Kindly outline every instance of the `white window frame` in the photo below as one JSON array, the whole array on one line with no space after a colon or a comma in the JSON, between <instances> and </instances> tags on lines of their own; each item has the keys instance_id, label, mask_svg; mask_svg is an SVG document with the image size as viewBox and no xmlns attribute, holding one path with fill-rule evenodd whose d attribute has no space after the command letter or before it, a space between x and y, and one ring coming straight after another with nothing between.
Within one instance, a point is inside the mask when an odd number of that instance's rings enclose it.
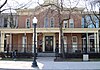
<instances>
[{"instance_id":1,"label":"white window frame","mask_svg":"<svg viewBox=\"0 0 100 70\"><path fill-rule=\"evenodd\" d=\"M30 22L30 18L26 18L26 24L26 28L30 28ZM28 19L29 21L29 22L28 26L29 25L28 27L27 24L28 20L27 22Z\"/></svg>"},{"instance_id":2,"label":"white window frame","mask_svg":"<svg viewBox=\"0 0 100 70\"><path fill-rule=\"evenodd\" d=\"M49 23L47 15L44 19L44 26L46 29L49 25L48 26Z\"/></svg>"},{"instance_id":3,"label":"white window frame","mask_svg":"<svg viewBox=\"0 0 100 70\"><path fill-rule=\"evenodd\" d=\"M70 28L74 28L74 19L70 19L69 22L69 26ZM72 25L71 26L71 24L72 24Z\"/></svg>"},{"instance_id":4,"label":"white window frame","mask_svg":"<svg viewBox=\"0 0 100 70\"><path fill-rule=\"evenodd\" d=\"M22 38L22 52L24 52L24 48L28 47L27 46L27 38L28 37L24 36ZM27 52L27 49L26 50Z\"/></svg>"},{"instance_id":5,"label":"white window frame","mask_svg":"<svg viewBox=\"0 0 100 70\"><path fill-rule=\"evenodd\" d=\"M66 53L67 51L67 36L64 36L64 49Z\"/></svg>"},{"instance_id":6,"label":"white window frame","mask_svg":"<svg viewBox=\"0 0 100 70\"><path fill-rule=\"evenodd\" d=\"M54 27L54 17L51 17L50 20L50 27ZM51 21L53 20L53 26L51 22Z\"/></svg>"},{"instance_id":7,"label":"white window frame","mask_svg":"<svg viewBox=\"0 0 100 70\"><path fill-rule=\"evenodd\" d=\"M72 36L72 46L73 50L71 51L75 52L76 49L77 51L77 45L78 41L77 40L77 36ZM76 38L76 42L73 42L73 39Z\"/></svg>"},{"instance_id":8,"label":"white window frame","mask_svg":"<svg viewBox=\"0 0 100 70\"><path fill-rule=\"evenodd\" d=\"M68 20L64 20L66 21L63 21L63 26L64 28L68 28Z\"/></svg>"}]
</instances>

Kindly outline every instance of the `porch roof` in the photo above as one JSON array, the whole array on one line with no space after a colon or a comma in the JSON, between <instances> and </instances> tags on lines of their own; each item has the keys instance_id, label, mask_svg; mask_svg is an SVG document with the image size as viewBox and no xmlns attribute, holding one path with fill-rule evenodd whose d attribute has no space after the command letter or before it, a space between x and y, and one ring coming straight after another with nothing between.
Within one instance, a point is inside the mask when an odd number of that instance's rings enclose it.
<instances>
[{"instance_id":1,"label":"porch roof","mask_svg":"<svg viewBox=\"0 0 100 70\"><path fill-rule=\"evenodd\" d=\"M63 28L62 31L63 29L63 33L94 33L98 32L99 29L100 31L100 28ZM15 29L7 28L2 28L0 29L1 33L33 33L34 29L35 28L19 28ZM38 30L35 32L40 33L59 33L60 31L60 29L58 28L39 28L35 29Z\"/></svg>"}]
</instances>

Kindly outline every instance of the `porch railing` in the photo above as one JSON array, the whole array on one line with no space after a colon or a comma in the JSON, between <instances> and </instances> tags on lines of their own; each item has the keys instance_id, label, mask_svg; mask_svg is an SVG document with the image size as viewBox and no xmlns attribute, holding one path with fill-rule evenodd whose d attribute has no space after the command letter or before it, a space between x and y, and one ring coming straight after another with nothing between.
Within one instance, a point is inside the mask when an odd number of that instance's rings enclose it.
<instances>
[{"instance_id":1,"label":"porch railing","mask_svg":"<svg viewBox=\"0 0 100 70\"><path fill-rule=\"evenodd\" d=\"M17 52L21 52L24 53L22 52L27 53L32 53L32 48L33 50L32 45L33 44L9 44L7 45L0 44L0 53L2 51L7 52L7 51L11 52L16 50ZM85 51L86 45L84 44L64 44L64 52L67 53L84 53ZM95 44L91 46L92 45L88 44L87 51L89 53L99 53L100 49L99 44L96 44L95 46ZM36 49L37 49L37 53L38 52L43 52L43 46L40 47L39 44ZM62 49L62 47L58 48L61 49ZM52 49L54 47L53 45ZM4 47L1 46L3 45ZM24 45L24 47L22 46ZM45 49L45 46L44 47ZM40 51L40 50L41 50L42 51Z\"/></svg>"}]
</instances>

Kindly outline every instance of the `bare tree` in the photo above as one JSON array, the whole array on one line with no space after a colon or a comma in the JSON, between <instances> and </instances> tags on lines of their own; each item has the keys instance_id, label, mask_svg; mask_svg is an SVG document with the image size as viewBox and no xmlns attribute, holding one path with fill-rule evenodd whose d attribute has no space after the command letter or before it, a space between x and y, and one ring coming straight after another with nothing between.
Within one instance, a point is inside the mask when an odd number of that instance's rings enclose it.
<instances>
[{"instance_id":1,"label":"bare tree","mask_svg":"<svg viewBox=\"0 0 100 70\"><path fill-rule=\"evenodd\" d=\"M70 20L70 18L73 12L78 9L77 6L79 2L78 0L74 7L72 7L72 3L71 0L68 0L70 4L70 8L64 7L65 3L64 5L64 0L56 0L56 3L51 3L53 2L48 1L48 3L40 5L41 4L39 4L41 8L47 7L48 9L48 11L47 11L45 16L47 16L49 10L51 9L52 11L56 11L57 13L56 14L58 17L59 25L60 33L61 41L60 39L61 46L60 50L61 48L61 51L62 57L65 58L64 44L64 42L63 38L64 38L62 29L63 23L63 21L68 20ZM64 12L68 12L67 15L68 13L68 17L66 18L62 18L61 15L62 17ZM68 3L67 2L67 4L68 4ZM55 14L54 13L54 15L55 15Z\"/></svg>"},{"instance_id":2,"label":"bare tree","mask_svg":"<svg viewBox=\"0 0 100 70\"><path fill-rule=\"evenodd\" d=\"M95 17L96 15L96 17L99 21L99 26L100 28L100 0L87 0L91 7L90 10L93 14ZM96 20L93 20L93 19L90 14L90 18L95 27L97 26L95 24ZM96 12L96 7L98 7L99 11L99 12ZM87 10L88 10L88 9L87 8Z\"/></svg>"},{"instance_id":3,"label":"bare tree","mask_svg":"<svg viewBox=\"0 0 100 70\"><path fill-rule=\"evenodd\" d=\"M27 6L31 5L33 3L32 0L30 0L26 3L23 4L23 3L19 3L18 1L14 0L11 3L13 3L14 2L14 4L13 5L9 5L9 3L7 3L8 2L8 0L5 0L5 2L0 6L0 13L4 12L3 12L8 10L9 11L9 15L5 16L5 17L9 17L9 18L7 18L7 22L11 28L15 28L16 26L15 22L16 20L14 20L14 16L17 16L17 15L15 15L15 13L13 13L12 11L15 11L19 9L22 9L22 8L27 8ZM4 6L8 6L6 8ZM1 16L0 18L2 18ZM1 19L0 20L1 20Z\"/></svg>"},{"instance_id":4,"label":"bare tree","mask_svg":"<svg viewBox=\"0 0 100 70\"><path fill-rule=\"evenodd\" d=\"M5 0L5 2L0 6L0 10L7 2L7 0Z\"/></svg>"}]
</instances>

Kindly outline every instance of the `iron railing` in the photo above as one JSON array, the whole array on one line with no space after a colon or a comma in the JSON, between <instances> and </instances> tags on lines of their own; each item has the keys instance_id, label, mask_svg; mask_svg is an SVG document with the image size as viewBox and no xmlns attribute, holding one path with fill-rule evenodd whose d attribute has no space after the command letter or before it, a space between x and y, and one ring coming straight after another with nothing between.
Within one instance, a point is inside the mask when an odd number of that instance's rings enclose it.
<instances>
[{"instance_id":1,"label":"iron railing","mask_svg":"<svg viewBox=\"0 0 100 70\"><path fill-rule=\"evenodd\" d=\"M2 51L7 52L7 51L11 52L16 50L17 52L21 52L24 53L22 52L28 53L32 53L33 49L32 45L33 47L33 44L9 44L7 45L0 44L0 51ZM64 52L67 53L84 53L85 51L86 45L84 44L64 44ZM100 48L98 44L94 45L96 44L92 45L88 44L87 47L88 45L87 50L87 52L90 53L98 53L100 50ZM38 44L37 46L36 50L37 48L37 53L40 52L43 52L43 46L40 47ZM63 47L59 47L60 51L62 48ZM3 45L4 47L1 46ZM54 49L53 46L52 48ZM45 49L45 46L44 47ZM40 51L40 50L41 50L42 51ZM52 51L53 53L53 50Z\"/></svg>"}]
</instances>

